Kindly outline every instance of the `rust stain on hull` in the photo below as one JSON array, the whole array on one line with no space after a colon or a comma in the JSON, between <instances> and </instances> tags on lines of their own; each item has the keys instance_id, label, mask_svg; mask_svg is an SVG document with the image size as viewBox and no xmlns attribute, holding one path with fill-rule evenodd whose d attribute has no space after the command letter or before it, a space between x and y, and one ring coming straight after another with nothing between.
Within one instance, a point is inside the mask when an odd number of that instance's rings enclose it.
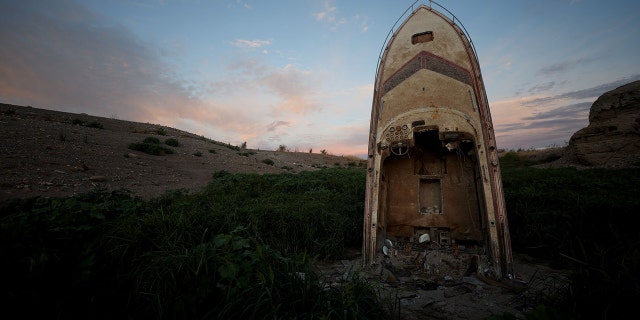
<instances>
[{"instance_id":1,"label":"rust stain on hull","mask_svg":"<svg viewBox=\"0 0 640 320\"><path fill-rule=\"evenodd\" d=\"M500 172L490 111L475 51L463 28L431 6L421 5L412 11L388 41L380 60L376 77L370 125L364 229L363 260L364 265L392 265L396 268L413 269L429 275L461 277L473 271L492 278L511 277L512 265L510 241Z\"/></svg>"}]
</instances>

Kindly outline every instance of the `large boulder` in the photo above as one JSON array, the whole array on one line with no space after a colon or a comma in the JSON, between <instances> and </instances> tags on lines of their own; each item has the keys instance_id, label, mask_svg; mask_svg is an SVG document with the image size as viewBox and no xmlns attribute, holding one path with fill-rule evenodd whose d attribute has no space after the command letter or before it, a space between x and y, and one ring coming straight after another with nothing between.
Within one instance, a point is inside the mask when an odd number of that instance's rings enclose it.
<instances>
[{"instance_id":1,"label":"large boulder","mask_svg":"<svg viewBox=\"0 0 640 320\"><path fill-rule=\"evenodd\" d=\"M588 167L627 167L640 166L640 81L635 81L607 92L602 95L592 104L589 115L589 125L573 134L566 149L562 162Z\"/></svg>"}]
</instances>

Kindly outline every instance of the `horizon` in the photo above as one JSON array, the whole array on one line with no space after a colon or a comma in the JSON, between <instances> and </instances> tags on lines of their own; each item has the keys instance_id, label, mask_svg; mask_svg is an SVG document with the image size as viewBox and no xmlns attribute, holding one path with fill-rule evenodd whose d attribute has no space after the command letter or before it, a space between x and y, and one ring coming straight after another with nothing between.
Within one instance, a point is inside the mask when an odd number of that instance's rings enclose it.
<instances>
[{"instance_id":1,"label":"horizon","mask_svg":"<svg viewBox=\"0 0 640 320\"><path fill-rule=\"evenodd\" d=\"M276 1L270 3L236 0L210 2L186 1L24 1L10 0L0 15L0 102L44 109L159 124L234 145L246 142L249 149L276 150L282 144L293 150L325 150L334 155L366 156L367 151L373 84L383 43L397 19L412 5L429 5L429 1L342 2L325 0L308 2ZM533 3L494 1L480 4L437 0L463 24L475 46L484 80L498 148L508 150L545 148L565 145L573 133L587 126L590 105L603 93L640 79L640 3L618 0L602 5L597 0L546 0Z\"/></svg>"}]
</instances>

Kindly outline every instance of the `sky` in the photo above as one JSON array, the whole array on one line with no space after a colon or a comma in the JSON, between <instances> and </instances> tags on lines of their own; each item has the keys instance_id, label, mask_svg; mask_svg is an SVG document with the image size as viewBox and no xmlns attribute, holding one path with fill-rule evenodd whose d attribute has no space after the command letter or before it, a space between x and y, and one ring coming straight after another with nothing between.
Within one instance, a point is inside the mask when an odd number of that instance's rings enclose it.
<instances>
[{"instance_id":1,"label":"sky","mask_svg":"<svg viewBox=\"0 0 640 320\"><path fill-rule=\"evenodd\" d=\"M375 73L386 38L407 9L430 1L399 0L369 1L353 0L210 0L0 0L0 102L168 126L234 145L245 143L249 149L275 150L284 145L291 151L324 151L336 155L366 156ZM533 149L566 145L573 133L588 125L589 106L603 93L640 78L640 1L534 0L438 0L464 26L475 46L489 102L498 149Z\"/></svg>"}]
</instances>

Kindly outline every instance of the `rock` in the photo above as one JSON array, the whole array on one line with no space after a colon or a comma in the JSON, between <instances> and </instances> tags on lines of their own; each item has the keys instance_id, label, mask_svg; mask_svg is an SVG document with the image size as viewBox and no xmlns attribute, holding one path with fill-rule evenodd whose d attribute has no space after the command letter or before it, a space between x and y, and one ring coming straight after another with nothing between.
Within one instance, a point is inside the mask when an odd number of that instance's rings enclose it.
<instances>
[{"instance_id":1,"label":"rock","mask_svg":"<svg viewBox=\"0 0 640 320\"><path fill-rule=\"evenodd\" d=\"M602 94L592 105L589 114L589 125L573 134L561 160L566 163L589 167L627 167L640 166L640 81L635 81Z\"/></svg>"}]
</instances>

